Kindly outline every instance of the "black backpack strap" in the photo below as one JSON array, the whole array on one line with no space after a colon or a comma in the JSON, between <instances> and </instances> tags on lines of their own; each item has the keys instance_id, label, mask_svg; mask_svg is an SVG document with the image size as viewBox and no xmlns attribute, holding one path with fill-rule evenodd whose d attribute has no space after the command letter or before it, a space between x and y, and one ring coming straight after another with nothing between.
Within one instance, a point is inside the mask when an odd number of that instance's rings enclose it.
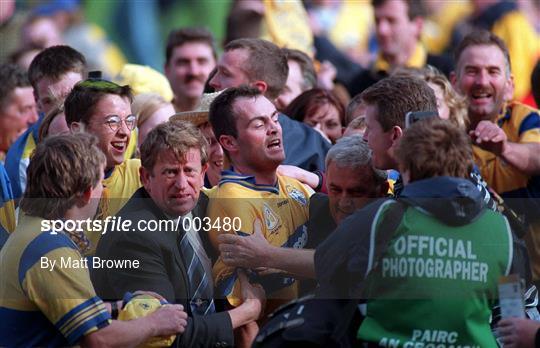
<instances>
[{"instance_id":1,"label":"black backpack strap","mask_svg":"<svg viewBox=\"0 0 540 348\"><path fill-rule=\"evenodd\" d=\"M378 264L378 262L386 251L392 239L394 234L401 222L404 214L408 206L403 200L396 200L389 207L387 212L385 212L384 217L377 228L375 239L375 249L373 258L372 269ZM373 222L377 224L377 221Z\"/></svg>"}]
</instances>

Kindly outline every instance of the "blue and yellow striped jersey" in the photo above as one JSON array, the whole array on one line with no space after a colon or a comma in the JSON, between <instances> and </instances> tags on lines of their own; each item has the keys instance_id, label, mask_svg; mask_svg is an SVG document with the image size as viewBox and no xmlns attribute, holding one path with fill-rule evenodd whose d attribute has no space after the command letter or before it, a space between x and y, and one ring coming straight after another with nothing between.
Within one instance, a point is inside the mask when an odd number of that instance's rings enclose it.
<instances>
[{"instance_id":1,"label":"blue and yellow striped jersey","mask_svg":"<svg viewBox=\"0 0 540 348\"><path fill-rule=\"evenodd\" d=\"M15 229L15 208L12 190L8 176L3 165L0 162L0 249L1 249L10 233Z\"/></svg>"},{"instance_id":2,"label":"blue and yellow striped jersey","mask_svg":"<svg viewBox=\"0 0 540 348\"><path fill-rule=\"evenodd\" d=\"M244 176L231 171L224 171L218 187L210 191L207 214L211 222L221 221L221 231L215 228L210 231L210 240L217 249L217 236L221 233L234 233L223 225L223 217L239 218L241 225L240 231L235 232L241 235L248 235L254 233L253 226L255 219L261 220L263 234L270 244L277 246L303 248L307 242L307 221L309 217L309 199L313 191L294 179L279 175L276 186L260 185L255 183L255 178L251 176ZM214 266L213 272L218 296L226 296L231 304L235 306L240 304L240 289L235 269L227 267L219 257ZM281 275L265 276L259 277L251 273L251 280L262 285L265 289L267 296L279 299L289 300L298 297L297 284L293 278Z\"/></svg>"},{"instance_id":3,"label":"blue and yellow striped jersey","mask_svg":"<svg viewBox=\"0 0 540 348\"><path fill-rule=\"evenodd\" d=\"M42 219L21 214L19 224L0 252L0 273L2 277L0 284L0 346L58 346L75 345L85 335L106 326L110 323L110 315L101 299L96 296L87 267L84 267L83 258L74 243L63 233L53 234L41 231L41 223Z\"/></svg>"}]
</instances>

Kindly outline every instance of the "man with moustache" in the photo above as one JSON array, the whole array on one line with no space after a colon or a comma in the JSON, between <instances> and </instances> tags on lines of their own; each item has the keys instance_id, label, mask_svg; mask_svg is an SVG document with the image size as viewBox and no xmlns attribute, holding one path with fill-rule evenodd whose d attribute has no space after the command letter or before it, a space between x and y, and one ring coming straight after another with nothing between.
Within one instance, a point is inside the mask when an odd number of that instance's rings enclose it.
<instances>
[{"instance_id":1,"label":"man with moustache","mask_svg":"<svg viewBox=\"0 0 540 348\"><path fill-rule=\"evenodd\" d=\"M213 36L211 32L204 28L184 28L172 31L169 35L166 47L166 59L164 71L174 93L173 105L174 105L176 112L190 111L195 109L203 93L205 83L210 73L216 64L216 53Z\"/></svg>"}]
</instances>

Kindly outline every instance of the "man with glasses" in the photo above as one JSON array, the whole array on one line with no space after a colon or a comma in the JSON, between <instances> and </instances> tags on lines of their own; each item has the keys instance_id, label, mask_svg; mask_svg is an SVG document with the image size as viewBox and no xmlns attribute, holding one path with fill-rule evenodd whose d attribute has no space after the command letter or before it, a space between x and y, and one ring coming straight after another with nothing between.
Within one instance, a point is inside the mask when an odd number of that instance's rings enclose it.
<instances>
[{"instance_id":1,"label":"man with glasses","mask_svg":"<svg viewBox=\"0 0 540 348\"><path fill-rule=\"evenodd\" d=\"M98 139L98 143L100 148L106 156L106 163L103 184L105 188L102 198L98 215L102 218L116 214L137 189L141 186L139 175L140 161L136 159L125 160L124 156L130 141L131 131L136 127L136 118L131 111L132 92L129 86L121 86L109 81L94 78L90 78L75 85L65 101L65 111L66 121L72 132L84 131L95 135ZM89 236L94 248L100 235L95 236Z\"/></svg>"}]
</instances>

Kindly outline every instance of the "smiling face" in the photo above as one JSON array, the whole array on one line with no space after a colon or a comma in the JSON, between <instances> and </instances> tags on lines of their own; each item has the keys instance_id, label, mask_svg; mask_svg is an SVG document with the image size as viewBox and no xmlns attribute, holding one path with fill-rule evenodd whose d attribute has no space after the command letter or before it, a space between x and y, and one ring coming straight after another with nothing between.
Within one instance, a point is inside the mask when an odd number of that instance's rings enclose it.
<instances>
[{"instance_id":1,"label":"smiling face","mask_svg":"<svg viewBox=\"0 0 540 348\"><path fill-rule=\"evenodd\" d=\"M230 153L235 166L240 165L255 172L274 171L285 158L282 137L282 130L278 120L278 113L274 105L266 98L262 96L252 98L240 98L235 101L233 105L236 115L236 127L238 131L238 137L231 140L235 143L235 148Z\"/></svg>"},{"instance_id":2,"label":"smiling face","mask_svg":"<svg viewBox=\"0 0 540 348\"><path fill-rule=\"evenodd\" d=\"M198 200L201 188L203 184L206 166L202 166L200 150L195 148L190 148L182 160L179 160L171 150L167 150L159 154L152 170L148 171L143 167L141 167L141 180L146 190L156 205L169 216L175 217L187 214L194 208Z\"/></svg>"},{"instance_id":3,"label":"smiling face","mask_svg":"<svg viewBox=\"0 0 540 348\"><path fill-rule=\"evenodd\" d=\"M243 84L249 84L250 80L243 68L247 61L249 54L246 49L235 49L224 52L217 64L217 69L216 73L209 83L217 92L227 88L233 87L237 87Z\"/></svg>"},{"instance_id":4,"label":"smiling face","mask_svg":"<svg viewBox=\"0 0 540 348\"><path fill-rule=\"evenodd\" d=\"M95 107L93 112L85 129L98 137L100 148L106 156L107 161L106 168L108 170L124 162L124 154L130 139L131 130L126 126L126 118L132 114L129 99L118 95L108 94L101 98ZM120 119L121 123L117 130L112 130L108 123L114 119Z\"/></svg>"},{"instance_id":5,"label":"smiling face","mask_svg":"<svg viewBox=\"0 0 540 348\"><path fill-rule=\"evenodd\" d=\"M202 94L204 89L204 85L209 75L216 63L214 58L212 49L207 43L201 42L187 42L180 46L175 47L169 61L165 66L165 74L170 83L176 97L183 98L199 98Z\"/></svg>"},{"instance_id":6,"label":"smiling face","mask_svg":"<svg viewBox=\"0 0 540 348\"><path fill-rule=\"evenodd\" d=\"M504 103L512 98L513 90L512 78L507 71L506 61L503 53L496 45L478 45L467 47L461 54L457 66L456 74L453 78L454 87L467 97L469 117L473 123L477 123L482 120L494 120L502 109Z\"/></svg>"}]
</instances>

